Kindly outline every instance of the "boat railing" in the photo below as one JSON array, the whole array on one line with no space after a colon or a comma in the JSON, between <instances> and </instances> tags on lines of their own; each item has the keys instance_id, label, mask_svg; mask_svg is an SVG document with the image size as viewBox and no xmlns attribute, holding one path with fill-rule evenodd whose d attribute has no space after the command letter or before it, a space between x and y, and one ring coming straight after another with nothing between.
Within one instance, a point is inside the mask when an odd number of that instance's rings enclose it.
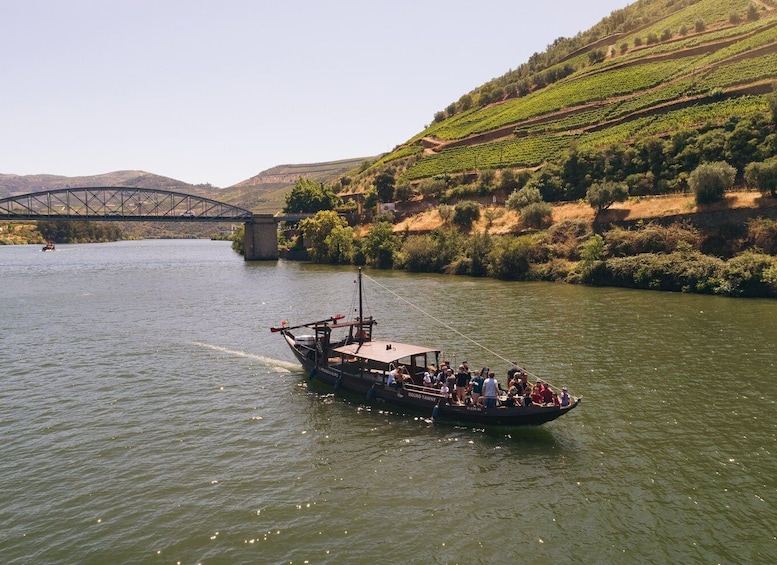
<instances>
[{"instance_id":1,"label":"boat railing","mask_svg":"<svg viewBox=\"0 0 777 565\"><path fill-rule=\"evenodd\" d=\"M445 395L435 388L421 385L417 385L412 383L403 383L402 387L406 390L420 393L432 396L436 396L440 398L445 398Z\"/></svg>"}]
</instances>

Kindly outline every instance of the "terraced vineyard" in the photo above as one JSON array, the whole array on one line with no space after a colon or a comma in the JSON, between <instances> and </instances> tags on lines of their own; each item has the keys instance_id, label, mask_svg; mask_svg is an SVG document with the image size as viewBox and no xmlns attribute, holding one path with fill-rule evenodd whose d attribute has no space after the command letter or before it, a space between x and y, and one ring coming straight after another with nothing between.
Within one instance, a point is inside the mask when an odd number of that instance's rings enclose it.
<instances>
[{"instance_id":1,"label":"terraced vineyard","mask_svg":"<svg viewBox=\"0 0 777 565\"><path fill-rule=\"evenodd\" d=\"M435 123L379 161L375 167L412 158L402 175L407 181L486 168L536 167L566 152L573 142L580 148L602 148L614 143L626 143L637 136L669 134L679 128L708 123L722 123L733 115L745 117L769 111L765 96L777 78L777 6L773 0L687 0L670 9L656 3L657 10L665 9L663 16L628 32L614 33L606 42L600 39L589 49L580 49L548 68L574 67L574 71L564 78L520 96L506 92L499 101L461 111Z\"/></svg>"}]
</instances>

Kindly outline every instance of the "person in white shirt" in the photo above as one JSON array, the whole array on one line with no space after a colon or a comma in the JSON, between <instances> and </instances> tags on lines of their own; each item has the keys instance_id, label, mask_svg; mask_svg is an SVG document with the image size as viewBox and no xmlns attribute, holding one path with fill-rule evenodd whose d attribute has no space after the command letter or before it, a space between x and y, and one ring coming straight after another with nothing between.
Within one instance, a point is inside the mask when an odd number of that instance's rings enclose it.
<instances>
[{"instance_id":1,"label":"person in white shirt","mask_svg":"<svg viewBox=\"0 0 777 565\"><path fill-rule=\"evenodd\" d=\"M493 372L489 372L488 376L483 383L483 396L485 399L486 407L489 408L496 407L499 394L499 385Z\"/></svg>"},{"instance_id":2,"label":"person in white shirt","mask_svg":"<svg viewBox=\"0 0 777 565\"><path fill-rule=\"evenodd\" d=\"M561 388L562 392L560 399L560 404L562 407L567 406L569 406L570 402L570 398L566 385Z\"/></svg>"}]
</instances>

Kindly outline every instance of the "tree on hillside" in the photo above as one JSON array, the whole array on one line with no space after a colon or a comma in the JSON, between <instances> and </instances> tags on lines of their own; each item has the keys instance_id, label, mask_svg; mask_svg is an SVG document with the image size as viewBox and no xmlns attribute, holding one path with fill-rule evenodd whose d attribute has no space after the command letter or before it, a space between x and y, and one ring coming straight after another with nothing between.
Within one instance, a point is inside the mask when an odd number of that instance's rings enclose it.
<instances>
[{"instance_id":1,"label":"tree on hillside","mask_svg":"<svg viewBox=\"0 0 777 565\"><path fill-rule=\"evenodd\" d=\"M472 227L473 223L480 219L480 207L478 203L473 201L463 201L456 204L455 206L452 220L455 225L465 231L469 231Z\"/></svg>"},{"instance_id":2,"label":"tree on hillside","mask_svg":"<svg viewBox=\"0 0 777 565\"><path fill-rule=\"evenodd\" d=\"M405 181L397 185L394 192L394 199L401 202L407 201L413 194L413 189L411 184Z\"/></svg>"},{"instance_id":3,"label":"tree on hillside","mask_svg":"<svg viewBox=\"0 0 777 565\"><path fill-rule=\"evenodd\" d=\"M753 162L747 165L745 169L744 176L745 180L749 186L756 188L763 193L768 193L773 197L777 197L777 156L762 162Z\"/></svg>"},{"instance_id":4,"label":"tree on hillside","mask_svg":"<svg viewBox=\"0 0 777 565\"><path fill-rule=\"evenodd\" d=\"M353 246L353 229L348 226L346 220L341 218L335 211L319 211L315 217L302 220L300 226L311 257L314 261L322 263L350 263Z\"/></svg>"},{"instance_id":5,"label":"tree on hillside","mask_svg":"<svg viewBox=\"0 0 777 565\"><path fill-rule=\"evenodd\" d=\"M513 191L507 199L505 204L507 208L518 212L525 207L533 203L542 201L542 196L539 189L535 186L531 185L527 185L519 190Z\"/></svg>"},{"instance_id":6,"label":"tree on hillside","mask_svg":"<svg viewBox=\"0 0 777 565\"><path fill-rule=\"evenodd\" d=\"M544 229L551 225L552 221L553 206L549 203L540 201L531 203L521 209L520 214L523 224L527 227L538 229Z\"/></svg>"},{"instance_id":7,"label":"tree on hillside","mask_svg":"<svg viewBox=\"0 0 777 565\"><path fill-rule=\"evenodd\" d=\"M530 269L530 262L531 244L529 239L525 237L504 236L494 241L488 256L488 273L493 277L506 280L526 280Z\"/></svg>"},{"instance_id":8,"label":"tree on hillside","mask_svg":"<svg viewBox=\"0 0 777 565\"><path fill-rule=\"evenodd\" d=\"M772 85L772 92L765 97L769 105L772 121L773 124L777 124L777 82Z\"/></svg>"},{"instance_id":9,"label":"tree on hillside","mask_svg":"<svg viewBox=\"0 0 777 565\"><path fill-rule=\"evenodd\" d=\"M363 246L366 257L369 264L380 268L390 268L393 266L395 255L401 246L401 240L393 231L392 225L388 222L383 221L379 221L370 229L365 239Z\"/></svg>"},{"instance_id":10,"label":"tree on hillside","mask_svg":"<svg viewBox=\"0 0 777 565\"><path fill-rule=\"evenodd\" d=\"M540 191L543 200L547 202L556 202L564 199L564 190L562 182L560 166L554 163L549 163L544 166L527 182L525 186L534 186Z\"/></svg>"},{"instance_id":11,"label":"tree on hillside","mask_svg":"<svg viewBox=\"0 0 777 565\"><path fill-rule=\"evenodd\" d=\"M733 185L736 175L736 169L723 161L717 162L703 163L696 168L689 176L688 183L691 189L694 193L697 204L708 204L722 200L726 190L730 189Z\"/></svg>"},{"instance_id":12,"label":"tree on hillside","mask_svg":"<svg viewBox=\"0 0 777 565\"><path fill-rule=\"evenodd\" d=\"M244 242L245 224L240 224L235 230L231 237L232 242L231 246L232 250L236 252L241 255L245 255L244 248Z\"/></svg>"},{"instance_id":13,"label":"tree on hillside","mask_svg":"<svg viewBox=\"0 0 777 565\"><path fill-rule=\"evenodd\" d=\"M438 214L444 225L449 224L453 216L453 207L447 204L441 204L438 208Z\"/></svg>"},{"instance_id":14,"label":"tree on hillside","mask_svg":"<svg viewBox=\"0 0 777 565\"><path fill-rule=\"evenodd\" d=\"M400 248L400 240L393 232L392 225L387 222L378 222L368 232L363 241L363 251L368 264L379 268L390 269L394 263L394 255Z\"/></svg>"},{"instance_id":15,"label":"tree on hillside","mask_svg":"<svg viewBox=\"0 0 777 565\"><path fill-rule=\"evenodd\" d=\"M300 177L293 187L291 192L286 196L286 201L283 211L287 213L315 213L324 210L329 210L333 209L341 203L341 199L329 188L322 183L318 183L309 179Z\"/></svg>"},{"instance_id":16,"label":"tree on hillside","mask_svg":"<svg viewBox=\"0 0 777 565\"><path fill-rule=\"evenodd\" d=\"M498 185L499 189L509 192L522 188L528 181L531 177L531 173L527 171L521 171L516 174L514 170L509 168L505 169L502 169L500 175Z\"/></svg>"},{"instance_id":17,"label":"tree on hillside","mask_svg":"<svg viewBox=\"0 0 777 565\"><path fill-rule=\"evenodd\" d=\"M593 209L595 209L597 214L606 209L616 202L620 202L625 201L628 197L628 187L624 184L611 181L607 181L599 183L595 183L589 187L586 193L586 199Z\"/></svg>"},{"instance_id":18,"label":"tree on hillside","mask_svg":"<svg viewBox=\"0 0 777 565\"><path fill-rule=\"evenodd\" d=\"M376 175L373 183L380 201L386 203L394 201L395 179L392 174L386 172Z\"/></svg>"}]
</instances>

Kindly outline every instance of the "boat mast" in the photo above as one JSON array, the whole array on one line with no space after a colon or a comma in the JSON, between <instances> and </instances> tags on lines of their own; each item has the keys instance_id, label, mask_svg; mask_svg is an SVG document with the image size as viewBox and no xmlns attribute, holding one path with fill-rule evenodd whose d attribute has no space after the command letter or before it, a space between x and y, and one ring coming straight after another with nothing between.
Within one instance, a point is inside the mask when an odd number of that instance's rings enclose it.
<instances>
[{"instance_id":1,"label":"boat mast","mask_svg":"<svg viewBox=\"0 0 777 565\"><path fill-rule=\"evenodd\" d=\"M364 330L363 325L363 312L362 289L362 271L361 266L358 271L358 279L359 301L359 328L362 332Z\"/></svg>"}]
</instances>

